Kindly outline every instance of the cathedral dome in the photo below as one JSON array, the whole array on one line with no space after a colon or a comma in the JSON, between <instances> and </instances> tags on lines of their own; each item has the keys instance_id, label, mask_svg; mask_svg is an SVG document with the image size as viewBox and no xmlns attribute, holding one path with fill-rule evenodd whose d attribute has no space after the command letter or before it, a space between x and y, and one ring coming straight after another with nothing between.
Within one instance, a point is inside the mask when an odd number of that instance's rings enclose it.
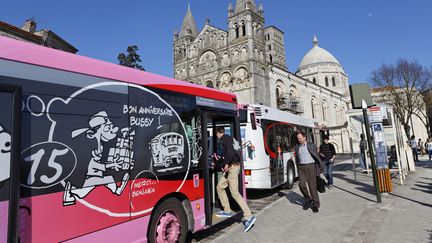
<instances>
[{"instance_id":1,"label":"cathedral dome","mask_svg":"<svg viewBox=\"0 0 432 243\"><path fill-rule=\"evenodd\" d=\"M303 58L301 61L298 69L301 70L306 68L312 65L323 64L335 64L339 66L341 66L340 64L334 56L330 53L324 49L318 46L318 42L316 36L314 36L314 41L313 39L314 46Z\"/></svg>"}]
</instances>

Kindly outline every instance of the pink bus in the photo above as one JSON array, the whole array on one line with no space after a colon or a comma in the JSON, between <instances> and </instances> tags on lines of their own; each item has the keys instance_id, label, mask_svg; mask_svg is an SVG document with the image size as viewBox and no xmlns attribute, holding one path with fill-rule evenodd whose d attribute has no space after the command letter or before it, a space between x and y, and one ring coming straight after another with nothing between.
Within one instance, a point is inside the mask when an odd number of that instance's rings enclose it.
<instances>
[{"instance_id":1,"label":"pink bus","mask_svg":"<svg viewBox=\"0 0 432 243\"><path fill-rule=\"evenodd\" d=\"M216 192L217 177L209 166L211 156L216 150L216 142L212 132L218 124L229 127L228 131L239 140L239 124L237 114L237 104L235 95L137 70L0 36L0 242L184 242L190 233L204 229L222 221L213 214L220 210ZM161 140L175 138L176 145L165 149L152 148L152 141L159 139L161 144L174 142ZM173 157L173 161L160 166L155 159ZM239 183L241 192L245 193L244 183Z\"/></svg>"}]
</instances>

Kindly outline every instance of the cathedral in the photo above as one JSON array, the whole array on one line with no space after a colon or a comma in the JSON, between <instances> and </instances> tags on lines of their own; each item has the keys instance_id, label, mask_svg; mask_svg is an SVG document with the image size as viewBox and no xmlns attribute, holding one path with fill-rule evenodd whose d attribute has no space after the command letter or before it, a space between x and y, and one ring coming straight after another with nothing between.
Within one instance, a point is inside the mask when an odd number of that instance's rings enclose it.
<instances>
[{"instance_id":1,"label":"cathedral","mask_svg":"<svg viewBox=\"0 0 432 243\"><path fill-rule=\"evenodd\" d=\"M265 26L264 9L261 3L258 8L254 0L237 0L234 6L230 3L227 10L228 20L227 30L212 26L207 20L202 30L198 30L189 5L180 30L174 33L173 49L174 53L174 78L218 89L236 93L239 104L261 104L273 107L289 112L314 119L318 127L329 129L330 141L334 145L338 153L346 153L350 151L348 131L348 120L347 113L349 106L349 96L348 77L338 60L330 53L318 45L318 38L314 36L312 42L312 47L304 56L295 72L289 71L286 64L284 37L284 32L275 26Z\"/></svg>"}]
</instances>

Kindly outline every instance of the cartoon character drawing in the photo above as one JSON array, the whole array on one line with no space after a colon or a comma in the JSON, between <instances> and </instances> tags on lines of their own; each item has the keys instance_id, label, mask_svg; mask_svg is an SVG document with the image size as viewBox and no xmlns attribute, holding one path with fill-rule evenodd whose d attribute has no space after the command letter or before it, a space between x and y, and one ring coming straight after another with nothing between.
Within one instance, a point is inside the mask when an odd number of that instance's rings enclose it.
<instances>
[{"instance_id":1,"label":"cartoon character drawing","mask_svg":"<svg viewBox=\"0 0 432 243\"><path fill-rule=\"evenodd\" d=\"M154 167L164 167L168 168L171 164L171 163L175 163L180 164L184 157L184 140L183 136L177 133L173 132L169 132L167 133L163 133L158 135L151 140L150 144L150 148L152 152L153 164Z\"/></svg>"},{"instance_id":2,"label":"cartoon character drawing","mask_svg":"<svg viewBox=\"0 0 432 243\"><path fill-rule=\"evenodd\" d=\"M74 138L85 133L88 139L96 139L97 143L97 148L91 152L92 157L89 162L86 178L82 188L77 188L68 181L65 187L65 192L63 198L63 205L66 206L75 204L77 197L81 199L87 196L96 186L103 185L109 189L110 189L113 194L120 195L125 188L130 176L128 172L124 174L121 185L117 185L112 175L103 175L109 169L117 171L122 170L128 170L133 168L133 152L130 154L134 132L127 127L122 129L122 137L117 139L116 148L110 148L107 161L102 161L102 154L104 150L103 144L116 138L119 128L113 125L105 111L101 111L89 118L89 128L83 128L72 131L72 138ZM132 138L128 138L130 135Z\"/></svg>"},{"instance_id":3,"label":"cartoon character drawing","mask_svg":"<svg viewBox=\"0 0 432 243\"><path fill-rule=\"evenodd\" d=\"M0 124L0 163L1 167L0 174L0 183L9 179L10 175L10 162L11 142L11 135L7 132L4 129Z\"/></svg>"}]
</instances>

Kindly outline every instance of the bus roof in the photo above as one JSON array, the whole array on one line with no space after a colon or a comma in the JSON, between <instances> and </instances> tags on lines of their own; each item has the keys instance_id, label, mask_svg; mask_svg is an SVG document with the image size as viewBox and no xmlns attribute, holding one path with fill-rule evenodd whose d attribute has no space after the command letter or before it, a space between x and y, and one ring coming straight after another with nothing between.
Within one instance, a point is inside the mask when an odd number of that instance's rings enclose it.
<instances>
[{"instance_id":1,"label":"bus roof","mask_svg":"<svg viewBox=\"0 0 432 243\"><path fill-rule=\"evenodd\" d=\"M115 80L130 83L156 88L175 91L181 93L229 102L236 103L236 98L235 94L221 91L159 75L139 70L134 69L111 63L50 48L22 41L0 36L0 59L3 59L46 67L61 70Z\"/></svg>"},{"instance_id":2,"label":"bus roof","mask_svg":"<svg viewBox=\"0 0 432 243\"><path fill-rule=\"evenodd\" d=\"M292 113L274 108L261 105L248 105L251 107L255 108L257 116L257 118L264 119L268 119L268 120L284 122L292 124L299 125L312 128L315 127L315 120L313 119L302 116L299 116ZM258 107L258 112L257 110Z\"/></svg>"}]
</instances>

